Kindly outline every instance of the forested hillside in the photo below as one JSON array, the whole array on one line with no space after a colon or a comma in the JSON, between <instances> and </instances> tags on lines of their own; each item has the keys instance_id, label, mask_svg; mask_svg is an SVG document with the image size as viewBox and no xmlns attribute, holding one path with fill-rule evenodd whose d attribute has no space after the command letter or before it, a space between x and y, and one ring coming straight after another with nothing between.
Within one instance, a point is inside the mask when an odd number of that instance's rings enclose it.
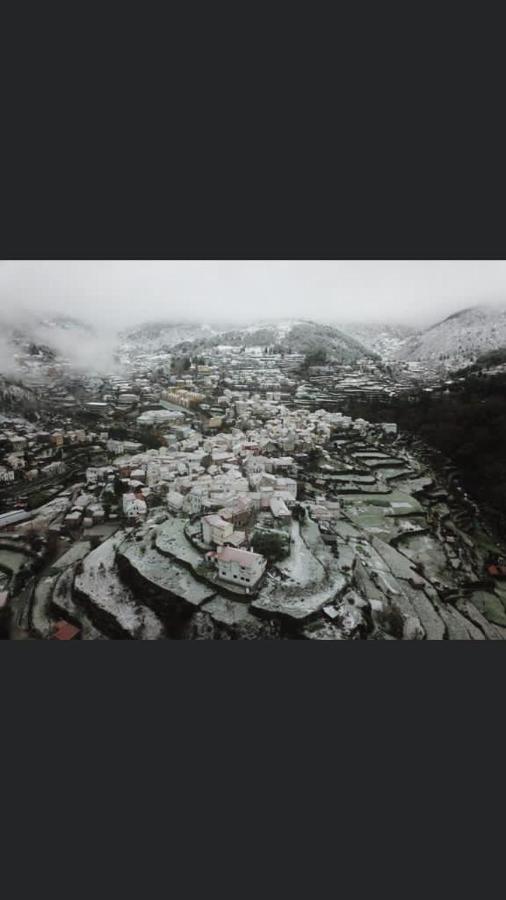
<instances>
[{"instance_id":1,"label":"forested hillside","mask_svg":"<svg viewBox=\"0 0 506 900\"><path fill-rule=\"evenodd\" d=\"M457 381L441 393L431 393L421 390L413 396L392 398L384 402L364 403L350 403L348 410L353 415L359 415L371 421L397 421L399 427L420 437L428 444L444 453L458 467L464 486L477 502L489 510L502 534L506 538L506 372L492 375L472 373L462 382Z\"/></svg>"}]
</instances>

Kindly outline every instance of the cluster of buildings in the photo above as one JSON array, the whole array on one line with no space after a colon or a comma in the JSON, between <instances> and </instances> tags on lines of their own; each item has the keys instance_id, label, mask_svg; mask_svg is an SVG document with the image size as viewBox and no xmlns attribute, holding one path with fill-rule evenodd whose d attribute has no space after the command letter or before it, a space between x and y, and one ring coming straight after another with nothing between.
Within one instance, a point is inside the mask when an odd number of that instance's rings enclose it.
<instances>
[{"instance_id":1,"label":"cluster of buildings","mask_svg":"<svg viewBox=\"0 0 506 900\"><path fill-rule=\"evenodd\" d=\"M193 389L179 387L174 387L174 388L163 391L161 397L165 400L185 409L189 409L198 406L201 402L205 400L205 395Z\"/></svg>"},{"instance_id":2,"label":"cluster of buildings","mask_svg":"<svg viewBox=\"0 0 506 900\"><path fill-rule=\"evenodd\" d=\"M177 367L166 354L131 358L121 374L79 377L58 371L43 390L54 411L51 431L20 419L5 420L0 428L0 484L6 496L19 483L19 495L60 476L77 459L76 475L55 500L32 512L13 510L0 524L14 531L12 542L4 548L5 559L12 562L14 537L25 537L38 529L67 543L73 578L82 559L87 560L80 590L100 605L118 598L115 614L126 629L125 587L115 566L120 558L145 579L132 601L133 616L146 616L142 589L162 597L167 604L186 599L223 623L243 621L256 628L256 619L279 613L307 630L337 635L337 627L368 629L371 621L359 611L368 605L372 616L413 591L425 592L425 600L438 610L436 588L451 568L457 578L470 573L470 552L452 530L447 501L397 438L397 426L390 421L375 425L340 412L343 398L387 395L416 375L405 368L400 378L369 358L352 366L316 366L302 372L302 353L271 353L267 348L220 346ZM72 622L60 617L50 628L55 639L75 639L78 616L70 587L66 596ZM90 561L92 540L110 542L122 535L97 565ZM420 570L405 562L397 543L423 565ZM428 609L420 633L431 634L432 611ZM5 586L0 581L0 606L7 603ZM100 631L105 621L95 612L94 626ZM421 497L432 515L431 534Z\"/></svg>"},{"instance_id":3,"label":"cluster of buildings","mask_svg":"<svg viewBox=\"0 0 506 900\"><path fill-rule=\"evenodd\" d=\"M0 484L7 485L17 482L35 482L38 478L47 479L65 471L65 451L81 448L91 444L97 436L82 428L63 428L53 432L42 430L32 423L22 420L12 419L0 432Z\"/></svg>"},{"instance_id":4,"label":"cluster of buildings","mask_svg":"<svg viewBox=\"0 0 506 900\"><path fill-rule=\"evenodd\" d=\"M121 499L119 515L131 525L139 525L153 508L166 510L167 514L185 520L187 536L202 553L203 560L218 579L246 591L255 589L265 573L268 561L253 548L259 533L273 537L285 549L290 547L290 529L298 499L299 486L308 455L327 444L337 427L359 436L368 425L362 421L321 410L313 413L284 406L277 395L265 399L242 391L240 399L235 392L226 389L217 402L222 402L230 425L226 430L211 434L199 429L198 417L168 417L164 425L165 446L148 450L135 446L135 442L106 441L111 458L108 466L89 468L86 474L88 489L102 488L113 500L111 486L113 481ZM320 498L314 505L315 516L322 518L338 513L339 503Z\"/></svg>"}]
</instances>

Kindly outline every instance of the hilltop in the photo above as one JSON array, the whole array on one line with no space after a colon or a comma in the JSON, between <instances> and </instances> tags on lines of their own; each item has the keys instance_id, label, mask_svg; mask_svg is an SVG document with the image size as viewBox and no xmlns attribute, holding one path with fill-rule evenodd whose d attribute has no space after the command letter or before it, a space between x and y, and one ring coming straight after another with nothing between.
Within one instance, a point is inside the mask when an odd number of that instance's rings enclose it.
<instances>
[{"instance_id":1,"label":"hilltop","mask_svg":"<svg viewBox=\"0 0 506 900\"><path fill-rule=\"evenodd\" d=\"M484 353L506 347L506 306L491 306L470 307L453 314L432 326L405 340L399 347L395 357L400 360L420 360L441 365L449 369L462 368L473 364Z\"/></svg>"},{"instance_id":2,"label":"hilltop","mask_svg":"<svg viewBox=\"0 0 506 900\"><path fill-rule=\"evenodd\" d=\"M204 340L218 333L215 326L191 322L176 322L168 320L157 320L143 323L122 332L121 337L122 348L124 351L131 350L151 353L170 350L175 346L183 342L200 340Z\"/></svg>"},{"instance_id":3,"label":"hilltop","mask_svg":"<svg viewBox=\"0 0 506 900\"><path fill-rule=\"evenodd\" d=\"M329 360L341 363L351 363L361 358L373 355L371 351L356 339L333 326L307 321L281 321L277 323L260 324L223 332L213 336L197 340L183 342L175 347L177 352L201 353L221 345L249 348L257 347L276 352L310 353L320 349L325 352Z\"/></svg>"}]
</instances>

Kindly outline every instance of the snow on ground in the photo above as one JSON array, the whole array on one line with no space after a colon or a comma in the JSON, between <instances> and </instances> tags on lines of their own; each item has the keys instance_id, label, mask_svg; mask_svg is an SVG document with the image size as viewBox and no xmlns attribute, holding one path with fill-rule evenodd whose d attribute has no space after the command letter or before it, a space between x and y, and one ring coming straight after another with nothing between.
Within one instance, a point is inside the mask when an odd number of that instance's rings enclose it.
<instances>
[{"instance_id":1,"label":"snow on ground","mask_svg":"<svg viewBox=\"0 0 506 900\"><path fill-rule=\"evenodd\" d=\"M298 521L291 521L291 555L277 564L279 571L296 586L303 587L320 583L325 577L325 568L314 555L307 545L301 534L300 525Z\"/></svg>"},{"instance_id":2,"label":"snow on ground","mask_svg":"<svg viewBox=\"0 0 506 900\"><path fill-rule=\"evenodd\" d=\"M202 611L210 615L215 622L230 627L240 626L241 636L251 632L251 636L259 636L263 629L263 625L261 621L249 611L248 605L243 602L230 599L216 594L212 599L208 601L201 607Z\"/></svg>"},{"instance_id":3,"label":"snow on ground","mask_svg":"<svg viewBox=\"0 0 506 900\"><path fill-rule=\"evenodd\" d=\"M503 630L506 625L506 590L500 585L496 585L494 593L482 590L473 591L470 596L471 601L481 614L485 616L487 620Z\"/></svg>"},{"instance_id":4,"label":"snow on ground","mask_svg":"<svg viewBox=\"0 0 506 900\"><path fill-rule=\"evenodd\" d=\"M82 631L82 640L107 640L107 638L96 629L90 621L82 609L74 599L72 594L72 590L75 571L75 566L69 566L57 577L53 592L53 602L65 613L73 620L79 623Z\"/></svg>"},{"instance_id":5,"label":"snow on ground","mask_svg":"<svg viewBox=\"0 0 506 900\"><path fill-rule=\"evenodd\" d=\"M267 578L257 599L252 603L252 607L260 611L285 614L295 619L302 619L319 610L328 602L334 599L337 593L345 587L346 579L339 570L338 560L330 554L320 537L318 527L312 520L307 520L302 530L298 522L294 521L291 526L291 535L292 541L290 557L276 566L285 579ZM324 559L325 565L316 557L317 552Z\"/></svg>"},{"instance_id":6,"label":"snow on ground","mask_svg":"<svg viewBox=\"0 0 506 900\"><path fill-rule=\"evenodd\" d=\"M485 636L481 630L469 620L464 617L459 611L449 604L445 606L443 604L440 609L440 614L447 627L448 638L451 640L485 640Z\"/></svg>"},{"instance_id":7,"label":"snow on ground","mask_svg":"<svg viewBox=\"0 0 506 900\"><path fill-rule=\"evenodd\" d=\"M116 548L125 536L123 532L117 532L113 537L103 543L89 554L83 562L83 572L76 574L75 587L89 598L91 602L114 617L120 626L126 631L144 639L156 639L163 636L163 625L155 614L148 608L139 604L130 588L122 583L116 570L115 559Z\"/></svg>"},{"instance_id":8,"label":"snow on ground","mask_svg":"<svg viewBox=\"0 0 506 900\"><path fill-rule=\"evenodd\" d=\"M464 597L456 602L457 608L469 619L479 626L489 640L504 640L506 637L506 628L503 627L506 622L506 617L496 595L485 591L474 591L468 597ZM495 622L495 620L502 621L502 625ZM483 614L486 613L487 617Z\"/></svg>"},{"instance_id":9,"label":"snow on ground","mask_svg":"<svg viewBox=\"0 0 506 900\"><path fill-rule=\"evenodd\" d=\"M157 531L156 545L162 553L168 553L192 566L198 566L202 564L203 560L203 556L191 543L186 537L184 532L185 520L180 518L170 517L164 523L160 525Z\"/></svg>"},{"instance_id":10,"label":"snow on ground","mask_svg":"<svg viewBox=\"0 0 506 900\"><path fill-rule=\"evenodd\" d=\"M301 529L301 536L307 547L322 567L325 573L328 575L337 567L336 559L328 545L323 541L319 527L316 521L310 518L306 518L302 524Z\"/></svg>"},{"instance_id":11,"label":"snow on ground","mask_svg":"<svg viewBox=\"0 0 506 900\"><path fill-rule=\"evenodd\" d=\"M320 620L318 621L307 625L303 630L302 634L309 640L332 640L332 641L345 639L343 632L338 626L328 622Z\"/></svg>"},{"instance_id":12,"label":"snow on ground","mask_svg":"<svg viewBox=\"0 0 506 900\"><path fill-rule=\"evenodd\" d=\"M344 518L338 518L334 524L334 529L337 535L344 540L352 538L360 538L362 533L350 522Z\"/></svg>"},{"instance_id":13,"label":"snow on ground","mask_svg":"<svg viewBox=\"0 0 506 900\"><path fill-rule=\"evenodd\" d=\"M36 529L39 523L50 523L64 512L65 512L69 505L69 496L57 496L46 504L33 511L34 515L33 526Z\"/></svg>"},{"instance_id":14,"label":"snow on ground","mask_svg":"<svg viewBox=\"0 0 506 900\"><path fill-rule=\"evenodd\" d=\"M436 540L432 534L407 534L402 536L397 545L398 550L414 563L422 564L425 572L429 580L438 580L444 583L448 580L449 572L447 559L440 541ZM450 582L453 580L450 574Z\"/></svg>"},{"instance_id":15,"label":"snow on ground","mask_svg":"<svg viewBox=\"0 0 506 900\"><path fill-rule=\"evenodd\" d=\"M143 542L127 541L122 544L120 552L143 577L157 587L177 596L194 606L198 606L206 600L211 598L216 592L215 588L194 578L189 570L185 566L174 559L163 556L157 549L148 546Z\"/></svg>"},{"instance_id":16,"label":"snow on ground","mask_svg":"<svg viewBox=\"0 0 506 900\"><path fill-rule=\"evenodd\" d=\"M0 425L8 424L27 425L32 426L33 423L24 418L19 416L9 415L0 414Z\"/></svg>"},{"instance_id":17,"label":"snow on ground","mask_svg":"<svg viewBox=\"0 0 506 900\"><path fill-rule=\"evenodd\" d=\"M53 622L49 617L49 608L56 580L56 576L48 576L37 582L32 602L31 615L31 620L33 628L39 633L42 638L48 638L51 634L53 630Z\"/></svg>"},{"instance_id":18,"label":"snow on ground","mask_svg":"<svg viewBox=\"0 0 506 900\"><path fill-rule=\"evenodd\" d=\"M17 573L23 564L29 560L29 556L23 553L21 549L0 549L0 565L13 574Z\"/></svg>"},{"instance_id":19,"label":"snow on ground","mask_svg":"<svg viewBox=\"0 0 506 900\"><path fill-rule=\"evenodd\" d=\"M84 558L90 552L90 543L87 541L76 541L65 553L52 563L52 568L62 570Z\"/></svg>"},{"instance_id":20,"label":"snow on ground","mask_svg":"<svg viewBox=\"0 0 506 900\"><path fill-rule=\"evenodd\" d=\"M333 600L338 592L346 585L346 579L339 574L333 584L322 590L310 593L303 589L289 590L282 585L269 583L262 590L257 599L252 602L252 608L262 612L267 612L287 615L296 620L304 619Z\"/></svg>"},{"instance_id":21,"label":"snow on ground","mask_svg":"<svg viewBox=\"0 0 506 900\"><path fill-rule=\"evenodd\" d=\"M408 580L411 578L420 578L414 570L412 561L385 542L377 538L372 538L372 546L375 552L383 561L385 565L377 568L386 569L389 571L397 578Z\"/></svg>"}]
</instances>

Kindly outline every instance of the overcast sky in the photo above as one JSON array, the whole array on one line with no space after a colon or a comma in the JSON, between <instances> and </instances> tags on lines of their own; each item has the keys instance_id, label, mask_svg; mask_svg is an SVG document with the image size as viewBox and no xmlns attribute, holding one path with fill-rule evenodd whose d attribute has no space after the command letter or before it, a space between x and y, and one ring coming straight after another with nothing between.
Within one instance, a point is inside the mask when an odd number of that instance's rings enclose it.
<instances>
[{"instance_id":1,"label":"overcast sky","mask_svg":"<svg viewBox=\"0 0 506 900\"><path fill-rule=\"evenodd\" d=\"M464 307L489 302L506 302L506 261L139 261L2 261L0 265L0 310L4 317L16 317L23 312L56 312L97 321L108 327L119 327L153 319L247 320L288 316L335 321L385 321L427 326Z\"/></svg>"}]
</instances>

